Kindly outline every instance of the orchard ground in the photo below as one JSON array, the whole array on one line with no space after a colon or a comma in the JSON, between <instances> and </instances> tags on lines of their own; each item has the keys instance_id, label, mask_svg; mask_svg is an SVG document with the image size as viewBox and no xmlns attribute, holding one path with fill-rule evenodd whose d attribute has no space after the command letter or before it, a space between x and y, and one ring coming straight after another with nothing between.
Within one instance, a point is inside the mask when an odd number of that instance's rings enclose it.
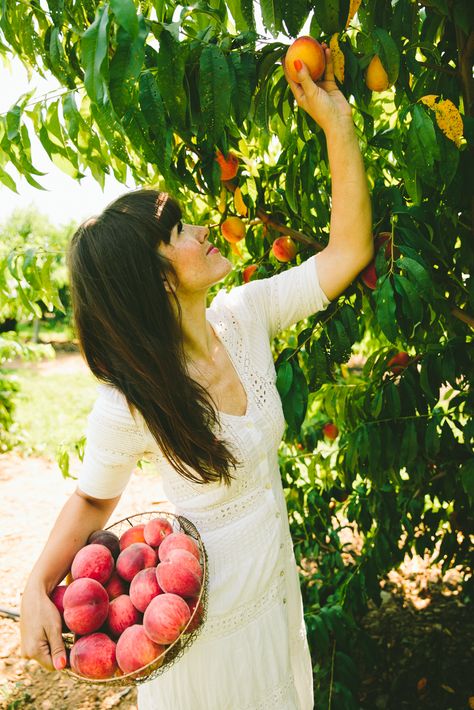
<instances>
[{"instance_id":1,"label":"orchard ground","mask_svg":"<svg viewBox=\"0 0 474 710\"><path fill-rule=\"evenodd\" d=\"M474 707L474 690L469 671L473 667L474 621L471 611L463 602L460 593L460 570L452 569L443 574L439 565L431 566L428 557L406 558L400 569L390 572L381 584L382 603L379 609L372 603L362 623L377 645L378 669L359 666L361 679L360 708L454 710ZM0 547L0 609L18 612L23 588L30 570L43 547L56 516L76 485L73 479L64 480L56 463L45 457L27 456L13 452L2 456L0 471L0 496L2 508ZM114 687L106 691L74 680L61 673L50 673L33 661L20 658L19 623L0 612L0 708L11 710L22 708L76 710L115 708L133 710L136 706L136 691L132 688ZM165 509L173 511L173 506L163 504L164 497L158 481L148 472L136 468L110 523L137 511ZM78 353L58 353L56 360L33 364L10 363L15 367L38 369L44 377L59 372L73 377L86 368ZM356 550L362 544L357 532L345 528L347 539ZM314 565L307 559L301 573L308 574ZM76 475L78 463L73 463L71 472Z\"/></svg>"}]
</instances>

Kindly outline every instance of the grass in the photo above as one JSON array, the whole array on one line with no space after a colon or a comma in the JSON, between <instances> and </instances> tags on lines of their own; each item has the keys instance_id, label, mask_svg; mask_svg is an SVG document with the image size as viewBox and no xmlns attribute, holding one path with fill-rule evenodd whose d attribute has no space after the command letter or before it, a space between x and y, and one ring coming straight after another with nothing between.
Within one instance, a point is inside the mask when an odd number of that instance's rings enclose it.
<instances>
[{"instance_id":1,"label":"grass","mask_svg":"<svg viewBox=\"0 0 474 710\"><path fill-rule=\"evenodd\" d=\"M63 444L67 449L72 460L77 457L73 446L85 433L88 417L98 393L96 389L98 383L90 372L54 373L50 371L47 375L27 367L10 370L17 378L21 389L15 398L16 407L15 422L24 439L16 448L27 455L43 456L56 463L59 444ZM142 473L148 476L156 475L153 463L143 458Z\"/></svg>"},{"instance_id":2,"label":"grass","mask_svg":"<svg viewBox=\"0 0 474 710\"><path fill-rule=\"evenodd\" d=\"M97 396L97 382L91 373L55 374L51 373L46 375L28 368L22 368L11 371L16 375L21 389L15 398L16 410L15 420L24 437L24 441L18 448L30 455L42 455L55 461L58 445L63 444L72 448L74 443L84 434L88 415Z\"/></svg>"}]
</instances>

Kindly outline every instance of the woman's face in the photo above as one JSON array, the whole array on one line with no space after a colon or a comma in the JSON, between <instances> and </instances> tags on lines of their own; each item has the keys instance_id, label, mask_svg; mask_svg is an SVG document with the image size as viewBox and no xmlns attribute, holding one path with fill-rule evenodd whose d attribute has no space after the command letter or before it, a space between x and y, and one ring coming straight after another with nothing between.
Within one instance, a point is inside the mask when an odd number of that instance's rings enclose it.
<instances>
[{"instance_id":1,"label":"woman's face","mask_svg":"<svg viewBox=\"0 0 474 710\"><path fill-rule=\"evenodd\" d=\"M194 293L205 292L213 285L221 280L232 270L232 263L218 251L208 240L209 231L208 227L187 224L180 221L172 230L169 244L161 243L158 248L159 253L171 261L178 278L177 295L189 295Z\"/></svg>"}]
</instances>

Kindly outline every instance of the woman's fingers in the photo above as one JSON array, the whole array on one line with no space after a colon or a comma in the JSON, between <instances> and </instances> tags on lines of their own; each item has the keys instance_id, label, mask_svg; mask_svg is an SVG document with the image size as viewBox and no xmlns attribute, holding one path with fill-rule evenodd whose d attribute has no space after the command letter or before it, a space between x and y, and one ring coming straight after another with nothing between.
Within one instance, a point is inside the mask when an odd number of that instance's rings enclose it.
<instances>
[{"instance_id":1,"label":"woman's fingers","mask_svg":"<svg viewBox=\"0 0 474 710\"><path fill-rule=\"evenodd\" d=\"M284 73L291 90L298 103L304 96L304 91L298 83L293 81L288 74L286 67L285 61L286 57L285 57L282 62Z\"/></svg>"}]
</instances>

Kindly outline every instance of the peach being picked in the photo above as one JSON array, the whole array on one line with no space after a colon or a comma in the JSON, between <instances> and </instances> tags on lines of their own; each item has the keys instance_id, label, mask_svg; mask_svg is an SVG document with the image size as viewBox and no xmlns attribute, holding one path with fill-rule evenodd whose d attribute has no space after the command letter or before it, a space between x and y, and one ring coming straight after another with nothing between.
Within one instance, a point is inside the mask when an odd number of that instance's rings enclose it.
<instances>
[{"instance_id":1,"label":"peach being picked","mask_svg":"<svg viewBox=\"0 0 474 710\"><path fill-rule=\"evenodd\" d=\"M199 546L196 541L190 536L185 533L179 532L175 532L166 537L158 549L158 556L160 561L166 561L169 551L176 549L183 549L192 553L199 562L200 556Z\"/></svg>"},{"instance_id":2,"label":"peach being picked","mask_svg":"<svg viewBox=\"0 0 474 710\"><path fill-rule=\"evenodd\" d=\"M106 621L106 629L112 637L117 638L122 634L125 629L134 624L140 623L142 619L142 615L134 606L129 595L124 594L117 597L110 602L108 615Z\"/></svg>"},{"instance_id":3,"label":"peach being picked","mask_svg":"<svg viewBox=\"0 0 474 710\"><path fill-rule=\"evenodd\" d=\"M116 653L117 662L120 669L126 674L137 670L150 663L161 655L167 648L163 645L157 644L148 637L142 624L136 624L127 628L121 635L117 642ZM162 661L157 666L161 665Z\"/></svg>"},{"instance_id":4,"label":"peach being picked","mask_svg":"<svg viewBox=\"0 0 474 710\"><path fill-rule=\"evenodd\" d=\"M119 541L120 551L122 551L127 547L134 543L140 542L145 543L144 532L145 524L138 524L128 529L120 536Z\"/></svg>"},{"instance_id":5,"label":"peach being picked","mask_svg":"<svg viewBox=\"0 0 474 710\"><path fill-rule=\"evenodd\" d=\"M129 596L135 608L144 613L151 600L159 594L164 593L159 585L156 574L156 567L149 567L138 572L133 578L130 584Z\"/></svg>"},{"instance_id":6,"label":"peach being picked","mask_svg":"<svg viewBox=\"0 0 474 710\"><path fill-rule=\"evenodd\" d=\"M299 82L298 71L295 66L295 61L298 60L306 65L313 81L318 81L323 77L326 66L326 59L324 49L320 43L310 36L301 36L292 43L286 53L284 61L286 71L290 79L297 83Z\"/></svg>"},{"instance_id":7,"label":"peach being picked","mask_svg":"<svg viewBox=\"0 0 474 710\"><path fill-rule=\"evenodd\" d=\"M169 593L165 593L159 595L152 600L145 611L143 619L143 625L146 633L150 639L159 644L171 644L177 639L190 619L190 610L188 605L184 599L177 594Z\"/></svg>"},{"instance_id":8,"label":"peach being picked","mask_svg":"<svg viewBox=\"0 0 474 710\"><path fill-rule=\"evenodd\" d=\"M96 544L101 544L108 548L113 556L114 560L116 560L120 552L120 547L119 538L115 534L110 531L106 530L97 530L90 535L88 539L87 544L95 543Z\"/></svg>"},{"instance_id":9,"label":"peach being picked","mask_svg":"<svg viewBox=\"0 0 474 710\"><path fill-rule=\"evenodd\" d=\"M176 550L171 552L165 561L159 563L156 569L156 575L159 585L164 592L176 594L182 597L194 597L200 593L202 574L199 563L193 555L185 550ZM195 565L191 565L189 560L194 561Z\"/></svg>"},{"instance_id":10,"label":"peach being picked","mask_svg":"<svg viewBox=\"0 0 474 710\"><path fill-rule=\"evenodd\" d=\"M113 677L117 669L116 652L116 643L104 633L98 632L83 636L76 641L73 645L70 652L70 665L72 670L79 675L94 679L104 679Z\"/></svg>"},{"instance_id":11,"label":"peach being picked","mask_svg":"<svg viewBox=\"0 0 474 710\"><path fill-rule=\"evenodd\" d=\"M139 571L147 567L154 567L157 563L157 554L155 550L145 543L137 542L126 547L120 554L116 563L116 571L123 579L130 582Z\"/></svg>"},{"instance_id":12,"label":"peach being picked","mask_svg":"<svg viewBox=\"0 0 474 710\"><path fill-rule=\"evenodd\" d=\"M79 578L68 585L63 597L64 613L64 620L68 628L75 633L83 635L92 633L101 627L107 617L109 608L109 600L107 592L104 588L97 580L89 578Z\"/></svg>"},{"instance_id":13,"label":"peach being picked","mask_svg":"<svg viewBox=\"0 0 474 710\"><path fill-rule=\"evenodd\" d=\"M152 519L146 523L144 530L144 537L147 544L155 548L158 548L165 537L173 532L172 524L165 518L158 518L160 517Z\"/></svg>"},{"instance_id":14,"label":"peach being picked","mask_svg":"<svg viewBox=\"0 0 474 710\"><path fill-rule=\"evenodd\" d=\"M112 573L114 566L114 559L109 549L101 544L96 544L92 543L83 547L76 553L71 566L71 573L74 580L81 578L89 578L94 579L103 584L108 581Z\"/></svg>"}]
</instances>

